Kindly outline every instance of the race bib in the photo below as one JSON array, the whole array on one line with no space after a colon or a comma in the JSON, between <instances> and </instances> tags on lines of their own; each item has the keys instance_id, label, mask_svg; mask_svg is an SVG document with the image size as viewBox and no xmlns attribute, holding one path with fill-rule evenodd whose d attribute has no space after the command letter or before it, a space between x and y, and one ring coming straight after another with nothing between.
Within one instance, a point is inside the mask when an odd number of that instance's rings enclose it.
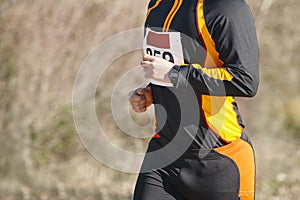
<instances>
[{"instance_id":1,"label":"race bib","mask_svg":"<svg viewBox=\"0 0 300 200\"><path fill-rule=\"evenodd\" d=\"M182 46L180 33L178 32L156 32L150 29L151 28L146 28L146 32L143 44L143 48L144 54L147 54L153 56L162 58L167 60L177 65L180 65L184 63ZM157 85L172 87L173 85L171 84L158 81L150 79L150 82Z\"/></svg>"}]
</instances>

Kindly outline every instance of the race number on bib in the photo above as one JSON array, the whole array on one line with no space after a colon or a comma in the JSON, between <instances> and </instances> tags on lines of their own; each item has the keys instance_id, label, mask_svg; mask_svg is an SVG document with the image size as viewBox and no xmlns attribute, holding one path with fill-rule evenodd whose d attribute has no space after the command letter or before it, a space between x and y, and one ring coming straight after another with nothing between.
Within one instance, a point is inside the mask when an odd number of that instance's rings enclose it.
<instances>
[{"instance_id":1,"label":"race number on bib","mask_svg":"<svg viewBox=\"0 0 300 200\"><path fill-rule=\"evenodd\" d=\"M150 29L151 28L146 28L146 32L144 40L143 47L144 54L147 54L153 56L162 58L167 60L177 65L180 65L184 63L182 46L180 33L178 32L156 32ZM174 85L167 83L166 83L154 80L151 79L150 82L157 85L172 87Z\"/></svg>"}]
</instances>

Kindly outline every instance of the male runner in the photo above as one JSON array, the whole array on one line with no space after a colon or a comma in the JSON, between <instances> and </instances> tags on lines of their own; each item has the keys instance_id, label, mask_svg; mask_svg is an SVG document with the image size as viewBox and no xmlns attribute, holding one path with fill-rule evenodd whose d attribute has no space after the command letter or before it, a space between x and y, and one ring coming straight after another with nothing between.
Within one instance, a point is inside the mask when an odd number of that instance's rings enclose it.
<instances>
[{"instance_id":1,"label":"male runner","mask_svg":"<svg viewBox=\"0 0 300 200\"><path fill-rule=\"evenodd\" d=\"M254 153L250 142L244 130L244 126L234 97L252 97L256 94L259 80L258 63L258 47L254 22L252 15L249 8L244 0L151 0L148 7L148 12L145 24L145 37L144 46L145 54L141 63L145 73L145 77L151 82L147 87L135 89L129 100L132 107L136 112L145 112L152 103L155 107L155 134L149 144L147 152L152 152L163 148L175 138L176 134L187 135L187 131L180 126L183 120L182 109L189 109L194 106L194 112L191 108L190 115L186 121L190 121L197 127L195 137L184 153L172 163L166 166L140 173L136 185L134 195L134 200L253 200L255 187L255 170ZM188 105L188 100L196 97L198 104ZM142 169L150 163L146 155ZM194 95L186 95L186 91L191 89ZM192 120L200 116L197 124ZM201 151L208 152L201 156Z\"/></svg>"}]
</instances>

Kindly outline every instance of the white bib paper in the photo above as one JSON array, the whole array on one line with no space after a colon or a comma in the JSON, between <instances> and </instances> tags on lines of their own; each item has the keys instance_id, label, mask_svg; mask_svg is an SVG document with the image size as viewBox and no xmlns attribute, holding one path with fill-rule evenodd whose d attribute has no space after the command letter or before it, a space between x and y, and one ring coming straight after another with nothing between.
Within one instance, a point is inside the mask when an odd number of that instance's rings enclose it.
<instances>
[{"instance_id":1,"label":"white bib paper","mask_svg":"<svg viewBox=\"0 0 300 200\"><path fill-rule=\"evenodd\" d=\"M143 44L143 48L144 54L147 54L153 56L162 58L167 60L177 65L180 65L184 63L182 46L180 33L178 32L156 32L150 29L151 28L146 28L146 32ZM154 80L153 79L149 79L151 83L162 86L173 87L173 85L172 84Z\"/></svg>"}]
</instances>

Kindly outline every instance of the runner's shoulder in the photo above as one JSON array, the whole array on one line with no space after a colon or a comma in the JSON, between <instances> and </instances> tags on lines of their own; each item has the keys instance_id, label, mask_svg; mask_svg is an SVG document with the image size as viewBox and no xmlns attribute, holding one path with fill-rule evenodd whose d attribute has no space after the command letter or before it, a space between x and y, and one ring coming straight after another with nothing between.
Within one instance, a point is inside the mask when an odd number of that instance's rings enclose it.
<instances>
[{"instance_id":1,"label":"runner's shoulder","mask_svg":"<svg viewBox=\"0 0 300 200\"><path fill-rule=\"evenodd\" d=\"M253 21L253 17L249 7L245 1L246 0L204 0L204 15L207 27L208 27L210 33L213 33L215 29L219 28L223 28L236 27L242 25L251 25L252 27Z\"/></svg>"},{"instance_id":2,"label":"runner's shoulder","mask_svg":"<svg viewBox=\"0 0 300 200\"><path fill-rule=\"evenodd\" d=\"M207 14L212 14L218 16L237 17L237 15L240 15L244 13L246 14L250 10L248 5L245 0L204 0L204 13Z\"/></svg>"}]
</instances>

